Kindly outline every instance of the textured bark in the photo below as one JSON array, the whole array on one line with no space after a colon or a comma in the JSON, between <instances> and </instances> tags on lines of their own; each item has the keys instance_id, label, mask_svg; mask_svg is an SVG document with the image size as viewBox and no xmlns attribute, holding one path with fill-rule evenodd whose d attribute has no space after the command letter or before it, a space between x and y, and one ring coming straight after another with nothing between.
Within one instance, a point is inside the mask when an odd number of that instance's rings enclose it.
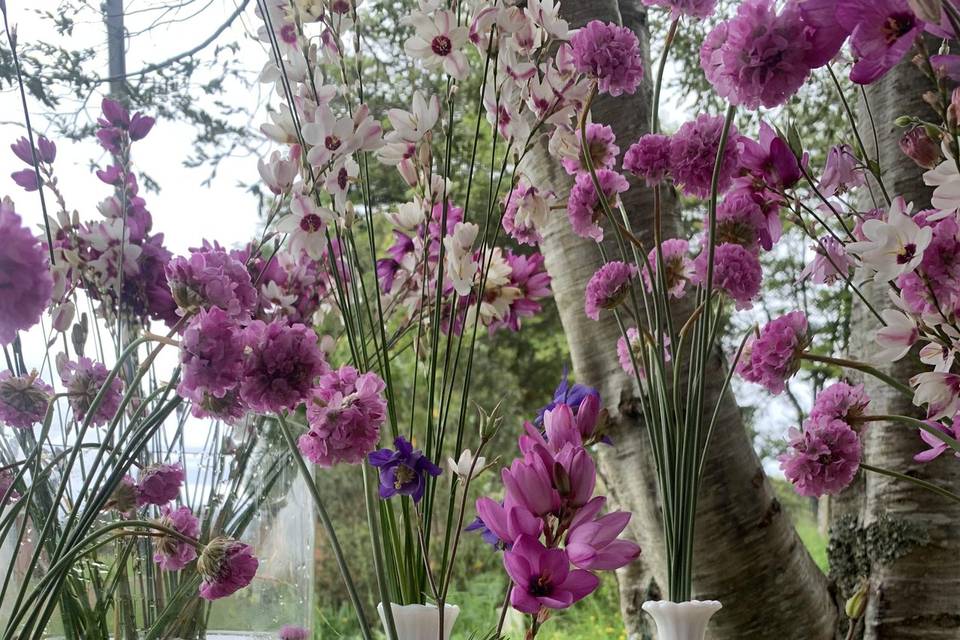
<instances>
[{"instance_id":1,"label":"textured bark","mask_svg":"<svg viewBox=\"0 0 960 640\"><path fill-rule=\"evenodd\" d=\"M733 396L727 393L713 439L698 512L694 590L696 597L722 600L724 607L711 624L711 637L717 640L735 639L821 640L833 637L837 611L828 591L826 580L804 548L792 524L776 500L746 432ZM574 236L565 215L559 213L549 221L542 246L578 380L599 389L615 423L611 435L616 445L601 452L601 469L614 502L634 513L630 532L645 549L641 560L620 573L621 603L630 639L654 637L640 609L642 602L667 590L656 478L647 431L638 411L636 382L619 368L615 346L620 332L610 316L597 323L586 318L583 311L584 286L601 262L595 243ZM649 85L646 81L637 95L613 99L600 97L593 107L594 120L612 125L622 150L648 129L650 97ZM638 0L564 0L561 9L574 28L594 19L625 22L647 43L646 11ZM565 200L571 180L546 155L545 142L525 169L533 185L551 188ZM651 190L638 185L627 194L624 203L634 229L648 247L651 243L653 211ZM723 379L723 361L717 353L707 382L706 407L712 408ZM666 207L665 236L679 236L679 217L671 205ZM682 318L689 309L678 308L674 312ZM618 255L614 244L609 244L610 255Z\"/></svg>"},{"instance_id":2,"label":"textured bark","mask_svg":"<svg viewBox=\"0 0 960 640\"><path fill-rule=\"evenodd\" d=\"M960 596L960 506L910 484L868 472L858 504L864 526L888 516L895 523L909 523L929 536L928 543L902 549L870 549L878 553L907 552L888 566L874 560L871 572L872 597L867 612L864 637L870 640L960 639L960 612L956 609ZM929 207L931 189L922 185L921 170L898 149L897 141L902 132L892 124L899 115L909 114L928 119L936 117L920 97L928 89L927 81L907 59L883 79L867 88L867 97L876 123L885 185L891 195L900 194L918 210ZM935 482L960 492L960 464L948 454L925 466L914 462L912 456L924 448L914 430L902 424L877 424L870 425L865 438L865 459L872 464ZM872 399L870 413L919 415L909 397L871 380L863 380ZM878 324L873 316L860 312L854 333L865 337L858 355L868 361L873 344L868 341ZM914 356L886 367L897 379L905 380L923 368ZM870 157L875 157L876 150L866 106L861 102L859 122ZM878 309L891 304L884 287L875 287L869 292ZM866 208L873 204L866 196L861 201Z\"/></svg>"}]
</instances>

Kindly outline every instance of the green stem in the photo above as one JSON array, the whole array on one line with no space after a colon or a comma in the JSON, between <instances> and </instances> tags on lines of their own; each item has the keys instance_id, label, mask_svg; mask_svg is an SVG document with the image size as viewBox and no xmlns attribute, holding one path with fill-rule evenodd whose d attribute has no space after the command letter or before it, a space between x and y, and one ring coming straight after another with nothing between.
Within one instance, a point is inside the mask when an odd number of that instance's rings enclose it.
<instances>
[{"instance_id":1,"label":"green stem","mask_svg":"<svg viewBox=\"0 0 960 640\"><path fill-rule=\"evenodd\" d=\"M878 467L861 462L860 466L865 470L895 478L901 480L906 481L956 502L960 502L960 496L932 483L901 473L891 470Z\"/></svg>"},{"instance_id":2,"label":"green stem","mask_svg":"<svg viewBox=\"0 0 960 640\"><path fill-rule=\"evenodd\" d=\"M860 418L859 421L866 422L899 422L913 426L930 434L942 441L955 451L960 453L960 442L946 433L932 426L926 422L909 416L887 414L875 415L871 414Z\"/></svg>"},{"instance_id":3,"label":"green stem","mask_svg":"<svg viewBox=\"0 0 960 640\"><path fill-rule=\"evenodd\" d=\"M804 352L799 356L803 359L810 361L823 363L857 370L872 376L886 383L899 391L912 398L914 394L911 388L898 381L890 375L886 374L874 367L861 362L847 359L819 355L808 352Z\"/></svg>"}]
</instances>

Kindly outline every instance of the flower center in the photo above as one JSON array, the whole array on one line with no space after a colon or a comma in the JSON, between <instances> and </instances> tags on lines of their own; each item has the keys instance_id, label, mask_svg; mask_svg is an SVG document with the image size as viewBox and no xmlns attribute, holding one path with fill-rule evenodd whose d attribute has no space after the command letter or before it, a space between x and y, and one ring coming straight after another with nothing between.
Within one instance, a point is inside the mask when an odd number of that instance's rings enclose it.
<instances>
[{"instance_id":1,"label":"flower center","mask_svg":"<svg viewBox=\"0 0 960 640\"><path fill-rule=\"evenodd\" d=\"M914 19L912 15L907 13L891 14L886 20L882 28L882 33L887 44L891 45L911 31L914 26Z\"/></svg>"},{"instance_id":2,"label":"flower center","mask_svg":"<svg viewBox=\"0 0 960 640\"><path fill-rule=\"evenodd\" d=\"M901 265L908 264L916 255L917 246L913 243L907 243L897 255L897 263Z\"/></svg>"},{"instance_id":3,"label":"flower center","mask_svg":"<svg viewBox=\"0 0 960 640\"><path fill-rule=\"evenodd\" d=\"M311 233L319 231L323 226L323 222L320 216L311 213L303 216L300 221L300 226L302 230Z\"/></svg>"},{"instance_id":4,"label":"flower center","mask_svg":"<svg viewBox=\"0 0 960 640\"><path fill-rule=\"evenodd\" d=\"M331 4L330 8L334 13L343 14L348 13L351 7L350 3L346 0L337 0Z\"/></svg>"},{"instance_id":5,"label":"flower center","mask_svg":"<svg viewBox=\"0 0 960 640\"><path fill-rule=\"evenodd\" d=\"M528 591L532 596L539 597L549 596L552 592L553 589L548 577L544 576L538 576L531 579Z\"/></svg>"},{"instance_id":6,"label":"flower center","mask_svg":"<svg viewBox=\"0 0 960 640\"><path fill-rule=\"evenodd\" d=\"M324 145L328 150L335 151L341 146L342 142L340 138L334 135L327 135L324 140Z\"/></svg>"},{"instance_id":7,"label":"flower center","mask_svg":"<svg viewBox=\"0 0 960 640\"><path fill-rule=\"evenodd\" d=\"M285 43L290 44L297 44L297 33L294 25L290 24L286 24L281 28L280 33L281 38Z\"/></svg>"},{"instance_id":8,"label":"flower center","mask_svg":"<svg viewBox=\"0 0 960 640\"><path fill-rule=\"evenodd\" d=\"M403 464L401 464L396 467L394 474L394 488L399 490L413 482L416 477L415 471L410 466Z\"/></svg>"},{"instance_id":9,"label":"flower center","mask_svg":"<svg viewBox=\"0 0 960 640\"><path fill-rule=\"evenodd\" d=\"M338 173L337 179L337 183L340 189L344 191L347 187L348 179L348 173L345 167L341 167Z\"/></svg>"},{"instance_id":10,"label":"flower center","mask_svg":"<svg viewBox=\"0 0 960 640\"><path fill-rule=\"evenodd\" d=\"M449 37L442 35L437 35L431 42L431 48L434 53L439 56L446 56L450 54L452 50L452 43Z\"/></svg>"}]
</instances>

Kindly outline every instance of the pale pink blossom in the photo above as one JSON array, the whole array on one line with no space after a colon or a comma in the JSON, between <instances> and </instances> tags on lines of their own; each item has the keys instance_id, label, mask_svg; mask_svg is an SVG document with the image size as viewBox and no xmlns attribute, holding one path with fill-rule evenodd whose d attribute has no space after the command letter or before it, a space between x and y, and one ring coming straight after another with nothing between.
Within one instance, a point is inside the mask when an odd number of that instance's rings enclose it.
<instances>
[{"instance_id":1,"label":"pale pink blossom","mask_svg":"<svg viewBox=\"0 0 960 640\"><path fill-rule=\"evenodd\" d=\"M442 68L444 72L459 80L465 79L469 69L467 60L462 48L468 38L468 27L457 26L456 16L450 10L436 10L432 16L421 13L415 14L409 21L416 33L405 42L404 49L407 54L420 60L429 69Z\"/></svg>"}]
</instances>

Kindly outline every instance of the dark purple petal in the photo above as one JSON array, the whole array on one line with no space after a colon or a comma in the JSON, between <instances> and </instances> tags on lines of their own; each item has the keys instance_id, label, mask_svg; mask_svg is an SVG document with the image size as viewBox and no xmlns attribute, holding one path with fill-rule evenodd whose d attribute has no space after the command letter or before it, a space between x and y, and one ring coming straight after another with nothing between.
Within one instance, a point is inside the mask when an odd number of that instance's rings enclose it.
<instances>
[{"instance_id":1,"label":"dark purple petal","mask_svg":"<svg viewBox=\"0 0 960 640\"><path fill-rule=\"evenodd\" d=\"M117 101L105 97L102 102L102 111L105 118L109 123L117 127L126 128L130 123L129 113L125 107Z\"/></svg>"},{"instance_id":2,"label":"dark purple petal","mask_svg":"<svg viewBox=\"0 0 960 640\"><path fill-rule=\"evenodd\" d=\"M138 112L132 118L129 127L129 134L132 141L137 141L146 137L153 127L155 123L155 119L149 116L145 116Z\"/></svg>"},{"instance_id":3,"label":"dark purple petal","mask_svg":"<svg viewBox=\"0 0 960 640\"><path fill-rule=\"evenodd\" d=\"M31 168L32 169L26 169L12 173L11 177L15 183L27 191L36 191L38 188L38 182L35 170Z\"/></svg>"},{"instance_id":4,"label":"dark purple petal","mask_svg":"<svg viewBox=\"0 0 960 640\"><path fill-rule=\"evenodd\" d=\"M55 143L44 136L39 136L37 143L40 159L47 164L52 164L56 157L56 147Z\"/></svg>"}]
</instances>

